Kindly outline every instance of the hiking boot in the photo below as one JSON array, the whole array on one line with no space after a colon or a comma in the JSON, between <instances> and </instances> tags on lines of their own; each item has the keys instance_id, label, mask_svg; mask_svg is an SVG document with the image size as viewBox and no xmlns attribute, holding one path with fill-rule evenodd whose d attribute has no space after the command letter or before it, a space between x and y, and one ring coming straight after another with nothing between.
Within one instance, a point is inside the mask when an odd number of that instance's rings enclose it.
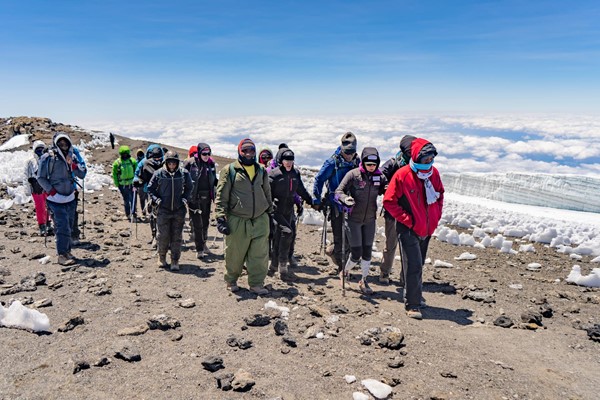
<instances>
[{"instance_id":1,"label":"hiking boot","mask_svg":"<svg viewBox=\"0 0 600 400\"><path fill-rule=\"evenodd\" d=\"M365 277L359 281L359 288L363 294L365 294L369 295L373 293L373 291L369 286Z\"/></svg>"},{"instance_id":2,"label":"hiking boot","mask_svg":"<svg viewBox=\"0 0 600 400\"><path fill-rule=\"evenodd\" d=\"M289 270L287 263L279 261L279 271L280 279L283 281L293 281L297 278L295 274Z\"/></svg>"},{"instance_id":3,"label":"hiking boot","mask_svg":"<svg viewBox=\"0 0 600 400\"><path fill-rule=\"evenodd\" d=\"M72 254L71 252L68 252L65 254L67 258L71 260L75 260L75 258Z\"/></svg>"},{"instance_id":4,"label":"hiking boot","mask_svg":"<svg viewBox=\"0 0 600 400\"><path fill-rule=\"evenodd\" d=\"M198 251L197 254L197 259L203 259L206 255L204 251Z\"/></svg>"},{"instance_id":5,"label":"hiking boot","mask_svg":"<svg viewBox=\"0 0 600 400\"><path fill-rule=\"evenodd\" d=\"M293 268L297 268L299 265L299 264L295 256L293 255L288 259L289 267Z\"/></svg>"},{"instance_id":6,"label":"hiking boot","mask_svg":"<svg viewBox=\"0 0 600 400\"><path fill-rule=\"evenodd\" d=\"M272 277L272 276L276 275L275 274L278 270L278 263L271 262L268 269L267 275Z\"/></svg>"},{"instance_id":7,"label":"hiking boot","mask_svg":"<svg viewBox=\"0 0 600 400\"><path fill-rule=\"evenodd\" d=\"M417 309L410 309L412 310L407 310L406 313L409 318L417 319L418 320L422 320L423 317L422 316L421 312Z\"/></svg>"},{"instance_id":8,"label":"hiking boot","mask_svg":"<svg viewBox=\"0 0 600 400\"><path fill-rule=\"evenodd\" d=\"M173 271L179 271L180 267L179 268L178 260L172 260L170 267L170 270Z\"/></svg>"},{"instance_id":9,"label":"hiking boot","mask_svg":"<svg viewBox=\"0 0 600 400\"><path fill-rule=\"evenodd\" d=\"M71 238L71 246L79 246L81 243L79 239L77 238Z\"/></svg>"},{"instance_id":10,"label":"hiking boot","mask_svg":"<svg viewBox=\"0 0 600 400\"><path fill-rule=\"evenodd\" d=\"M67 254L61 254L58 256L58 260L57 260L59 265L68 266L76 264L74 260L69 258Z\"/></svg>"},{"instance_id":11,"label":"hiking boot","mask_svg":"<svg viewBox=\"0 0 600 400\"><path fill-rule=\"evenodd\" d=\"M233 293L233 292L237 292L239 289L238 285L237 287L237 282L227 282L227 290Z\"/></svg>"},{"instance_id":12,"label":"hiking boot","mask_svg":"<svg viewBox=\"0 0 600 400\"><path fill-rule=\"evenodd\" d=\"M166 268L168 265L166 259L166 255L160 255L159 253L159 258L157 262L157 265L161 268Z\"/></svg>"},{"instance_id":13,"label":"hiking boot","mask_svg":"<svg viewBox=\"0 0 600 400\"><path fill-rule=\"evenodd\" d=\"M389 276L383 275L383 274L379 276L379 283L383 285L388 285L390 283L390 279Z\"/></svg>"},{"instance_id":14,"label":"hiking boot","mask_svg":"<svg viewBox=\"0 0 600 400\"><path fill-rule=\"evenodd\" d=\"M254 293L258 295L265 295L269 293L269 292L265 287L261 286L254 286L249 288L250 292Z\"/></svg>"}]
</instances>

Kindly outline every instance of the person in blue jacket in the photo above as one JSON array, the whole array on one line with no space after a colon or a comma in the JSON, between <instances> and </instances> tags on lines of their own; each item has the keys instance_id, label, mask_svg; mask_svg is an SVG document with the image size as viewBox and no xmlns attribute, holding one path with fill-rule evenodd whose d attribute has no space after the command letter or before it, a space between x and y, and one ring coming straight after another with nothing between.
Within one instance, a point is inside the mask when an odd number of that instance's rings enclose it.
<instances>
[{"instance_id":1,"label":"person in blue jacket","mask_svg":"<svg viewBox=\"0 0 600 400\"><path fill-rule=\"evenodd\" d=\"M148 184L154 173L163 166L163 162L164 152L160 145L156 144L150 144L147 149L145 158L138 162L134 176L133 184L136 190L141 190L145 196L148 196ZM149 244L153 244L156 245L156 235L157 231L156 218L156 209L150 200L146 205L146 211L149 216L150 214L150 223L152 238Z\"/></svg>"},{"instance_id":2,"label":"person in blue jacket","mask_svg":"<svg viewBox=\"0 0 600 400\"><path fill-rule=\"evenodd\" d=\"M315 178L313 190L313 205L317 208L326 209L325 214L329 213L333 236L333 246L328 246L327 253L333 260L337 268L332 272L336 275L341 271L345 263L350 250L346 234L345 254L342 254L342 234L344 214L344 207L339 201L335 199L335 191L346 174L351 170L359 166L360 160L356 152L357 146L357 140L355 135L351 132L347 132L341 138L341 144L335 151L333 155L326 160ZM323 196L323 186L327 186L327 193Z\"/></svg>"}]
</instances>

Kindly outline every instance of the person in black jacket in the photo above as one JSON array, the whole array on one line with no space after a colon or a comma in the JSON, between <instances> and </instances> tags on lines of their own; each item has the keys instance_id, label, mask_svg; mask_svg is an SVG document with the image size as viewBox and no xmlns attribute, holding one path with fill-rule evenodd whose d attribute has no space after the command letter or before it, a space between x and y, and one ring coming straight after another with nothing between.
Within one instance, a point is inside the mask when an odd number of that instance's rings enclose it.
<instances>
[{"instance_id":1,"label":"person in black jacket","mask_svg":"<svg viewBox=\"0 0 600 400\"><path fill-rule=\"evenodd\" d=\"M158 208L157 225L158 230L157 234L158 250L159 259L157 264L161 267L167 267L166 256L167 250L171 248L171 261L170 270L175 271L179 270L179 260L181 252L182 234L186 213L186 209L192 189L192 181L188 171L180 167L180 161L177 153L170 151L165 155L165 165L153 174L148 186L148 193Z\"/></svg>"},{"instance_id":2,"label":"person in black jacket","mask_svg":"<svg viewBox=\"0 0 600 400\"><path fill-rule=\"evenodd\" d=\"M384 209L385 233L386 240L383 252L383 259L380 273L379 282L383 284L388 284L390 275L395 257L396 250L398 243L396 229L396 221L387 210ZM389 160L385 162L381 168L381 171L389 183L394 175L402 166L409 165L411 145L415 137L410 135L405 135L400 142L400 149L396 155ZM402 268L399 277L399 285L404 288L404 276ZM400 249L401 253L401 259L404 260L402 253L402 249Z\"/></svg>"},{"instance_id":3,"label":"person in black jacket","mask_svg":"<svg viewBox=\"0 0 600 400\"><path fill-rule=\"evenodd\" d=\"M294 278L293 273L288 269L290 248L294 237L294 233L296 229L296 221L294 213L295 201L296 194L312 205L312 198L306 189L301 179L300 173L294 166L294 152L288 148L283 148L278 151L276 158L278 167L273 169L269 172L269 180L274 207L274 212L273 217L274 221L273 242L270 267L268 273L272 274L278 269L281 280L289 280Z\"/></svg>"},{"instance_id":4,"label":"person in black jacket","mask_svg":"<svg viewBox=\"0 0 600 400\"><path fill-rule=\"evenodd\" d=\"M206 245L211 209L211 204L215 198L215 190L217 183L217 179L214 160L211 157L211 149L209 145L205 143L198 143L196 154L189 158L184 162L183 166L190 174L193 184L192 192L190 197L189 208L194 236L194 240L198 259L204 258L207 251Z\"/></svg>"}]
</instances>

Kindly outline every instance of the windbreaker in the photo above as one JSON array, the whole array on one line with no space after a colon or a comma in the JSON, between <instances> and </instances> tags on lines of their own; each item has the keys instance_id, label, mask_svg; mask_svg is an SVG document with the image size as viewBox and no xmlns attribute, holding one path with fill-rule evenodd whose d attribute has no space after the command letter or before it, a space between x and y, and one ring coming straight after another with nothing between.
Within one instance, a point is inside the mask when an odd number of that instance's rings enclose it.
<instances>
[{"instance_id":1,"label":"windbreaker","mask_svg":"<svg viewBox=\"0 0 600 400\"><path fill-rule=\"evenodd\" d=\"M337 204L339 209L341 210L342 206L335 202L334 195L337 188L346 174L351 170L358 167L360 160L356 153L351 161L346 161L341 154L342 150L340 145L331 157L326 160L315 178L313 189L314 204L321 204L323 186L326 185L328 190L327 199L331 204Z\"/></svg>"}]
</instances>

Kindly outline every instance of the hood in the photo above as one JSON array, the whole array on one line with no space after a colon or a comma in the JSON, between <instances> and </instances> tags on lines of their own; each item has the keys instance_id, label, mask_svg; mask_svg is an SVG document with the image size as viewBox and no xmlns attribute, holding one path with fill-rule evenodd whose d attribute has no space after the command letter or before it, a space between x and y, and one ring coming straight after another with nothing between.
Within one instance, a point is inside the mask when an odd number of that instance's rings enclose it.
<instances>
[{"instance_id":1,"label":"hood","mask_svg":"<svg viewBox=\"0 0 600 400\"><path fill-rule=\"evenodd\" d=\"M437 151L435 147L430 142L425 139L417 138L412 141L411 150L411 158L415 163L419 163L419 161L422 157L430 155L437 156Z\"/></svg>"},{"instance_id":2,"label":"hood","mask_svg":"<svg viewBox=\"0 0 600 400\"><path fill-rule=\"evenodd\" d=\"M411 156L411 146L416 137L415 137L411 135L407 135L403 136L400 142L400 156L402 157L403 163L404 164L408 164L410 160ZM398 158L397 156L397 160L400 161Z\"/></svg>"},{"instance_id":3,"label":"hood","mask_svg":"<svg viewBox=\"0 0 600 400\"><path fill-rule=\"evenodd\" d=\"M150 144L147 149L146 152L146 158L150 158L150 156L149 156L155 148L160 148L162 153L162 148L160 145L156 144ZM164 153L163 154L164 156Z\"/></svg>"},{"instance_id":4,"label":"hood","mask_svg":"<svg viewBox=\"0 0 600 400\"><path fill-rule=\"evenodd\" d=\"M52 144L53 142L53 146L58 148L57 144L58 140L63 139L69 140L68 141L70 145L70 148L72 148L72 142L70 138L66 133L62 132L57 132L53 137Z\"/></svg>"},{"instance_id":5,"label":"hood","mask_svg":"<svg viewBox=\"0 0 600 400\"><path fill-rule=\"evenodd\" d=\"M377 167L379 167L380 163L380 158L377 149L373 147L365 147L362 152L361 155L361 165L365 163L366 162L375 162L377 163Z\"/></svg>"},{"instance_id":6,"label":"hood","mask_svg":"<svg viewBox=\"0 0 600 400\"><path fill-rule=\"evenodd\" d=\"M191 146L188 152L188 157L191 157L198 153L198 149L197 146L193 145L195 146Z\"/></svg>"}]
</instances>

